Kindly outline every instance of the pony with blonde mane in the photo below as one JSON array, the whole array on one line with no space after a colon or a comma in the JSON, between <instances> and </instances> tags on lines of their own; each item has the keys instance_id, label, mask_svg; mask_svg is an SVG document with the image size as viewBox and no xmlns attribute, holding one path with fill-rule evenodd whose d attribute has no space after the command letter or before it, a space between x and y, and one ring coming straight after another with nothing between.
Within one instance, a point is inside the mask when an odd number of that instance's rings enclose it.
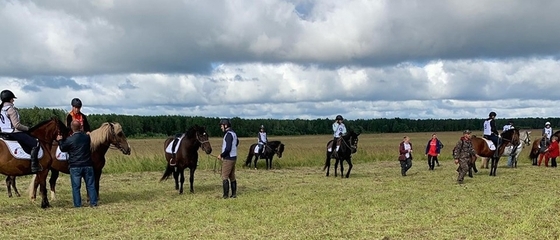
<instances>
[{"instance_id":1,"label":"pony with blonde mane","mask_svg":"<svg viewBox=\"0 0 560 240\"><path fill-rule=\"evenodd\" d=\"M109 148L113 146L121 151L124 155L130 155L131 151L130 146L124 133L121 125L117 122L104 122L99 128L92 131L89 135L91 139L91 156L93 164L95 183L98 198L99 200L99 187L101 174L106 162L105 155ZM69 174L68 162L66 161L57 160L56 155L56 149L58 148L58 144L53 144L53 149L51 153L54 162L50 165L51 176L49 180L51 192L51 197L54 201L56 197L56 191L55 189L57 180L60 172ZM29 193L31 199L35 200L36 196L37 184L34 177L30 184ZM89 202L89 194L87 200Z\"/></svg>"}]
</instances>

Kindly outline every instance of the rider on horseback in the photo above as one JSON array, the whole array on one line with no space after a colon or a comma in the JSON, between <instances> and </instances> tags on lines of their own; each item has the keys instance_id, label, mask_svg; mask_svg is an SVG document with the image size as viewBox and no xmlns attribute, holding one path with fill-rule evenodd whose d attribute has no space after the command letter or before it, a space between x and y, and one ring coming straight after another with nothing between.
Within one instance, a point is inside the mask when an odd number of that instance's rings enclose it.
<instances>
[{"instance_id":1,"label":"rider on horseback","mask_svg":"<svg viewBox=\"0 0 560 240\"><path fill-rule=\"evenodd\" d=\"M267 138L267 134L265 130L264 125L261 125L260 128L260 130L258 134L258 156L261 156L266 145L268 141Z\"/></svg>"},{"instance_id":2,"label":"rider on horseback","mask_svg":"<svg viewBox=\"0 0 560 240\"><path fill-rule=\"evenodd\" d=\"M332 157L338 157L337 153L339 149L339 145L338 147L337 145L339 138L347 132L346 128L343 122L344 118L340 115L337 115L333 124L332 127L334 134L333 133L334 137L332 144L331 153L332 151Z\"/></svg>"},{"instance_id":3,"label":"rider on horseback","mask_svg":"<svg viewBox=\"0 0 560 240\"><path fill-rule=\"evenodd\" d=\"M493 142L496 148L495 152L494 153L494 157L499 157L499 146L500 148L499 134L496 128L495 119L495 118L497 114L494 112L490 112L488 118L484 121L483 128L483 137Z\"/></svg>"},{"instance_id":4,"label":"rider on horseback","mask_svg":"<svg viewBox=\"0 0 560 240\"><path fill-rule=\"evenodd\" d=\"M20 123L20 116L18 111L15 107L13 103L15 98L17 98L12 91L8 90L3 90L0 94L0 98L2 102L0 106L1 110L0 120L0 125L2 132L7 133L14 139L23 144L31 149L30 153L31 157L31 173L36 173L42 171L42 168L39 164L38 154L40 147L39 140L33 137L27 133L29 129L28 127Z\"/></svg>"},{"instance_id":5,"label":"rider on horseback","mask_svg":"<svg viewBox=\"0 0 560 240\"><path fill-rule=\"evenodd\" d=\"M82 105L82 101L78 98L74 98L71 102L72 110L68 113L67 118L67 127L71 129L71 124L74 120L79 122L81 126L81 131L89 135L91 131L91 129L88 121L86 115L81 112Z\"/></svg>"}]
</instances>

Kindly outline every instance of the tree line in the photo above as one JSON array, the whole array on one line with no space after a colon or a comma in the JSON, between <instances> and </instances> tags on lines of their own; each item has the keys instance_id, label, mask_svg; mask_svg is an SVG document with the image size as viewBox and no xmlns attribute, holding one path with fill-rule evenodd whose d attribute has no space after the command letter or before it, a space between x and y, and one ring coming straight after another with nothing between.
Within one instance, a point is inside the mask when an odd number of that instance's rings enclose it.
<instances>
[{"instance_id":1,"label":"tree line","mask_svg":"<svg viewBox=\"0 0 560 240\"><path fill-rule=\"evenodd\" d=\"M223 134L218 126L219 118L195 116L162 115L156 116L121 115L115 114L91 114L86 116L93 130L105 122L117 122L121 124L126 135L130 138L160 138L184 132L190 127L196 124L201 126L205 126L210 136L222 136ZM475 131L482 130L483 119L426 119L383 118L379 119L367 119L345 120L346 128L363 133L393 133L461 131L467 129ZM268 134L273 136L292 135L307 135L332 134L331 126L335 119L292 119L288 120L280 119L244 119L235 117L230 120L239 137L253 137L259 131L260 125L264 125ZM49 118L56 116L65 121L68 110L43 108L20 108L21 121L24 125L31 126ZM560 118L518 118L513 120L517 128L534 129L543 128L545 122L549 121L553 127L560 125ZM498 130L507 123L507 119L496 119Z\"/></svg>"}]
</instances>

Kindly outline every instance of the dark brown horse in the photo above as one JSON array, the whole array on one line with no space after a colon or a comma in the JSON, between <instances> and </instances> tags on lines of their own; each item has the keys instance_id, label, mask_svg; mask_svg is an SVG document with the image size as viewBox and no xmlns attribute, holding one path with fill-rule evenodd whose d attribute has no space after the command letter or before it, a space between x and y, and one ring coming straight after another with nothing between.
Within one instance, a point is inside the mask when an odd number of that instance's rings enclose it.
<instances>
[{"instance_id":1,"label":"dark brown horse","mask_svg":"<svg viewBox=\"0 0 560 240\"><path fill-rule=\"evenodd\" d=\"M356 153L358 145L358 137L360 134L350 130L347 134L341 137L341 143L338 145L340 146L338 151L335 163L335 177L337 177L337 167L340 162L341 177L345 177L344 176L343 160L347 162L349 166L348 170L346 174L346 178L349 178L349 175L353 166L351 159L352 158L352 154ZM326 168L326 176L329 176L330 163L332 156L328 149L331 148L333 140L331 140L327 143L326 148L327 148L326 155L325 166L324 164L323 172Z\"/></svg>"},{"instance_id":2,"label":"dark brown horse","mask_svg":"<svg viewBox=\"0 0 560 240\"><path fill-rule=\"evenodd\" d=\"M195 125L187 130L184 134L181 135L182 138L177 147L177 152L174 154L168 153L166 150L168 147L178 137L172 136L167 138L164 143L164 149L167 166L165 171L160 181L166 180L173 174L175 181L175 189L179 190L179 194L183 194L183 185L185 180L184 173L185 168L189 168L190 172L189 180L190 182L190 192L194 193L193 183L194 181L194 174L198 164L198 149L202 148L206 154L211 154L212 150L205 127ZM180 186L179 183L179 176L180 178Z\"/></svg>"},{"instance_id":3,"label":"dark brown horse","mask_svg":"<svg viewBox=\"0 0 560 240\"><path fill-rule=\"evenodd\" d=\"M264 149L262 152L261 156L258 156L258 154L255 154L254 151L257 144L252 144L249 149L248 156L247 155L245 166L246 166L250 167L252 159L254 155L254 168L257 169L257 161L259 158L265 159L266 163L266 168L267 170L272 168L272 161L275 154L279 157L277 158L282 158L282 156L284 149L284 144L281 143L281 141L269 141L265 146L264 144Z\"/></svg>"},{"instance_id":4,"label":"dark brown horse","mask_svg":"<svg viewBox=\"0 0 560 240\"><path fill-rule=\"evenodd\" d=\"M93 130L90 134L93 166L94 172L95 186L99 200L100 178L106 162L105 155L108 150L112 145L121 151L124 155L130 155L131 151L130 146L124 133L121 125L117 122L105 122L97 129ZM57 153L58 144L54 143L51 152L53 160L50 168L51 174L50 181L49 179L51 194L51 199L56 199L56 183L60 172L69 174L69 168L67 160L58 160L56 155ZM33 201L36 197L37 182L32 180L30 184L30 197ZM89 201L89 194L87 197L87 201Z\"/></svg>"},{"instance_id":5,"label":"dark brown horse","mask_svg":"<svg viewBox=\"0 0 560 240\"><path fill-rule=\"evenodd\" d=\"M21 196L16 186L16 177L14 176L7 176L6 181L5 179L8 193L8 197L10 197L10 199L13 195L12 194L11 188L13 187L14 190L17 197L19 197Z\"/></svg>"},{"instance_id":6,"label":"dark brown horse","mask_svg":"<svg viewBox=\"0 0 560 240\"><path fill-rule=\"evenodd\" d=\"M29 130L29 134L38 139L44 155L39 160L40 165L43 167L43 171L36 173L37 177L36 181L39 185L42 199L41 206L43 208L51 207L50 206L47 196L46 183L46 179L48 174L48 170L52 163L52 157L51 155L52 145L58 135L59 134L68 135L68 130L62 121L61 121L56 117L54 117L49 120L44 121L30 128ZM0 173L9 176L22 176L31 174L30 161L28 160L17 159L10 154L10 150L6 144L3 141L0 145Z\"/></svg>"},{"instance_id":7,"label":"dark brown horse","mask_svg":"<svg viewBox=\"0 0 560 240\"><path fill-rule=\"evenodd\" d=\"M531 149L529 156L532 162L532 165L537 165L538 161L538 158L541 153L541 148L540 144L544 137L545 139L546 135L542 137L533 141Z\"/></svg>"},{"instance_id":8,"label":"dark brown horse","mask_svg":"<svg viewBox=\"0 0 560 240\"><path fill-rule=\"evenodd\" d=\"M519 129L511 129L501 134L502 138L502 143L497 150L491 150L488 145L485 139L477 137L473 135L471 138L472 143L475 151L478 156L492 159L491 163L490 176L496 176L496 173L498 162L505 149L510 143L517 146L520 142L519 135ZM498 157L494 157L494 151L498 151L499 154Z\"/></svg>"}]
</instances>

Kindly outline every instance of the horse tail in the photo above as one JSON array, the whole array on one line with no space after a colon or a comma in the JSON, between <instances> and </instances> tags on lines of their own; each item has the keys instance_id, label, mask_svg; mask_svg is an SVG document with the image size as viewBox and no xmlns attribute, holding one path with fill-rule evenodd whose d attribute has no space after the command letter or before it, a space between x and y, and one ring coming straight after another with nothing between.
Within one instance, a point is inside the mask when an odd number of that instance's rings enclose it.
<instances>
[{"instance_id":1,"label":"horse tail","mask_svg":"<svg viewBox=\"0 0 560 240\"><path fill-rule=\"evenodd\" d=\"M35 187L35 183L37 175L38 174L33 174L33 176L30 182L28 189L28 193L29 197L31 200L35 200L35 196L34 193L36 189Z\"/></svg>"},{"instance_id":2,"label":"horse tail","mask_svg":"<svg viewBox=\"0 0 560 240\"><path fill-rule=\"evenodd\" d=\"M253 158L254 152L254 147L257 145L255 144L254 144L250 146L246 160L245 165L246 166L250 166L252 158Z\"/></svg>"},{"instance_id":3,"label":"horse tail","mask_svg":"<svg viewBox=\"0 0 560 240\"><path fill-rule=\"evenodd\" d=\"M166 180L171 176L174 171L174 167L173 167L169 165L167 165L166 169L163 175L160 180L160 182Z\"/></svg>"}]
</instances>

